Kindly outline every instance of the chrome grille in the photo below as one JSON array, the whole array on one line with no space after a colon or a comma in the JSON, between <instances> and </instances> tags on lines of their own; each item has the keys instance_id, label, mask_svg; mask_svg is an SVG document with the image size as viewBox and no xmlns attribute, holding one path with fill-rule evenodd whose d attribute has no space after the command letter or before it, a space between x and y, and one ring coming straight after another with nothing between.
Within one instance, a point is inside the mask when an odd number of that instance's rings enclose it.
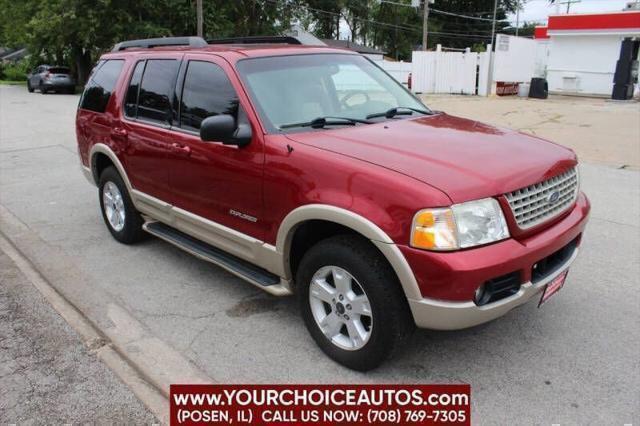
<instances>
[{"instance_id":1,"label":"chrome grille","mask_svg":"<svg viewBox=\"0 0 640 426\"><path fill-rule=\"evenodd\" d=\"M517 224L522 229L527 229L542 223L560 214L570 207L576 199L578 191L578 175L575 167L566 172L542 182L528 186L512 192L505 194Z\"/></svg>"}]
</instances>

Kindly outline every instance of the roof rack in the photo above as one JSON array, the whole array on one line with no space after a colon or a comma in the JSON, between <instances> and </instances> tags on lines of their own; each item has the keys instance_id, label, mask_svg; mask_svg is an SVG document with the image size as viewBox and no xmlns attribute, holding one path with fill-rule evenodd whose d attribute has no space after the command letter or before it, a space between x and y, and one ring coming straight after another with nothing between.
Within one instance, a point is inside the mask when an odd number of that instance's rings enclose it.
<instances>
[{"instance_id":1,"label":"roof rack","mask_svg":"<svg viewBox=\"0 0 640 426\"><path fill-rule=\"evenodd\" d=\"M296 38L291 36L248 36L244 37L237 37L206 40L210 44L287 44L300 45L303 43Z\"/></svg>"},{"instance_id":2,"label":"roof rack","mask_svg":"<svg viewBox=\"0 0 640 426\"><path fill-rule=\"evenodd\" d=\"M116 52L131 48L149 48L165 46L179 46L202 47L206 47L208 44L202 37L164 37L162 38L155 38L134 40L130 40L118 43L113 47L112 52Z\"/></svg>"}]
</instances>

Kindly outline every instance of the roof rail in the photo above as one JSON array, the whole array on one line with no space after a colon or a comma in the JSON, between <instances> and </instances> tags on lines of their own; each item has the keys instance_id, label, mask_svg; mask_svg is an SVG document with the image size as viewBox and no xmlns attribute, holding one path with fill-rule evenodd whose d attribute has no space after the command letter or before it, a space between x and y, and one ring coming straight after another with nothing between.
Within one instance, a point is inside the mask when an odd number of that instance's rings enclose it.
<instances>
[{"instance_id":1,"label":"roof rail","mask_svg":"<svg viewBox=\"0 0 640 426\"><path fill-rule=\"evenodd\" d=\"M207 46L207 42L201 37L163 37L161 38L156 38L133 40L124 41L116 44L111 51L116 52L131 48L150 48L164 46L179 46L202 47Z\"/></svg>"},{"instance_id":2,"label":"roof rail","mask_svg":"<svg viewBox=\"0 0 640 426\"><path fill-rule=\"evenodd\" d=\"M237 37L206 40L210 44L291 44L298 45L303 44L301 41L294 37L290 36L247 36L243 37Z\"/></svg>"}]
</instances>

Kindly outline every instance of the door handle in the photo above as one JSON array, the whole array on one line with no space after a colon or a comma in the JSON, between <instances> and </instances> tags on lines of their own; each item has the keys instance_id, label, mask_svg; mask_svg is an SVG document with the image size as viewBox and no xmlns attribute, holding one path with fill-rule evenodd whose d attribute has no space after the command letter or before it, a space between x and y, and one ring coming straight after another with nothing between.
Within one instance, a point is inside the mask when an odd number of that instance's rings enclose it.
<instances>
[{"instance_id":1,"label":"door handle","mask_svg":"<svg viewBox=\"0 0 640 426\"><path fill-rule=\"evenodd\" d=\"M128 133L126 129L118 127L113 127L115 128L112 128L110 133L112 138L116 140L126 141L128 136Z\"/></svg>"},{"instance_id":2,"label":"door handle","mask_svg":"<svg viewBox=\"0 0 640 426\"><path fill-rule=\"evenodd\" d=\"M183 155L188 156L191 154L191 149L189 146L181 145L177 143L173 143L171 146L172 151Z\"/></svg>"}]
</instances>

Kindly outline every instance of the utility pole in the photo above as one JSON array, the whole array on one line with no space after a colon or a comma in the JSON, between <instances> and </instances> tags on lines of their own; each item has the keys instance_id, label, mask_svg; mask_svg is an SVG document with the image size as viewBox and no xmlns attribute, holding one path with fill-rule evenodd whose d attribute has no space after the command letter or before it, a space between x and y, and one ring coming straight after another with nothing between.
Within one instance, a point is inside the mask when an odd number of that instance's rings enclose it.
<instances>
[{"instance_id":1,"label":"utility pole","mask_svg":"<svg viewBox=\"0 0 640 426\"><path fill-rule=\"evenodd\" d=\"M492 30L491 43L495 51L495 38L496 20L497 14L498 0L495 0L494 5L493 17L492 24Z\"/></svg>"},{"instance_id":2,"label":"utility pole","mask_svg":"<svg viewBox=\"0 0 640 426\"><path fill-rule=\"evenodd\" d=\"M203 37L203 6L202 1L204 0L196 0L197 18L197 34L199 37Z\"/></svg>"},{"instance_id":3,"label":"utility pole","mask_svg":"<svg viewBox=\"0 0 640 426\"><path fill-rule=\"evenodd\" d=\"M429 3L433 0L424 0L423 26L422 49L423 51L427 51L428 29L429 6Z\"/></svg>"},{"instance_id":4,"label":"utility pole","mask_svg":"<svg viewBox=\"0 0 640 426\"><path fill-rule=\"evenodd\" d=\"M520 7L520 3L518 0L516 3L516 25L515 36L517 37L519 33L519 23Z\"/></svg>"}]
</instances>

